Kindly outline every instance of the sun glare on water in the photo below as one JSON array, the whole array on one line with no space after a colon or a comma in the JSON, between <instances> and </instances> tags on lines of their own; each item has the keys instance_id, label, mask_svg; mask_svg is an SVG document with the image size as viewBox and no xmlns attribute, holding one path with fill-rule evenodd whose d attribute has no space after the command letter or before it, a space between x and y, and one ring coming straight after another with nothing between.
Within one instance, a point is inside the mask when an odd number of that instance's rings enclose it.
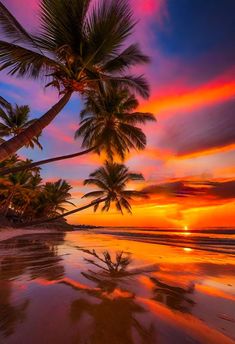
<instances>
[{"instance_id":1,"label":"sun glare on water","mask_svg":"<svg viewBox=\"0 0 235 344\"><path fill-rule=\"evenodd\" d=\"M191 234L189 231L189 227L186 225L184 225L183 228L183 230L181 234L187 236Z\"/></svg>"}]
</instances>

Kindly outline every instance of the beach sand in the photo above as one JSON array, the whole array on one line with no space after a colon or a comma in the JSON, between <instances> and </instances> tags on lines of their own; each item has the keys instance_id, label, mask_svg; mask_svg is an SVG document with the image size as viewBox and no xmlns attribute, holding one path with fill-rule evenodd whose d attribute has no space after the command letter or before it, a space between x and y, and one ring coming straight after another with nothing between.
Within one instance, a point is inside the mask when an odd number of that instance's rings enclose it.
<instances>
[{"instance_id":1,"label":"beach sand","mask_svg":"<svg viewBox=\"0 0 235 344\"><path fill-rule=\"evenodd\" d=\"M0 342L9 344L28 343L54 343L137 344L141 343L180 344L197 343L206 344L233 344L235 339L235 275L235 256L219 253L134 241L92 231L61 233L44 233L32 234L32 230L18 231L16 235L25 234L0 243ZM94 250L100 255L108 249L113 259L117 251L123 251L131 257L131 262L128 266L126 275L118 277L112 276L93 264L91 260L105 267L85 250Z\"/></svg>"},{"instance_id":2,"label":"beach sand","mask_svg":"<svg viewBox=\"0 0 235 344\"><path fill-rule=\"evenodd\" d=\"M36 228L32 229L28 228L27 229L17 228L17 229L8 227L10 228L0 228L0 242L6 240L16 237L29 234L48 233L56 233L59 231L55 230L49 229Z\"/></svg>"}]
</instances>

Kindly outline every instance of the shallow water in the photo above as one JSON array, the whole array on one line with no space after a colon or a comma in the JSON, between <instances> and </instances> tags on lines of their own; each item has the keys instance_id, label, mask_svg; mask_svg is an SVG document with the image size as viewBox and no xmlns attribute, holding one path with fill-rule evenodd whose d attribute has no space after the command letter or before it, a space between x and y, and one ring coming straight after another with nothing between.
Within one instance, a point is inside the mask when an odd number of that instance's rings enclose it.
<instances>
[{"instance_id":1,"label":"shallow water","mask_svg":"<svg viewBox=\"0 0 235 344\"><path fill-rule=\"evenodd\" d=\"M83 231L64 234L37 234L20 237L0 243L0 343L8 344L55 343L110 344L155 343L165 344L204 343L235 343L235 259L232 254L196 249L183 244L179 247L169 246L130 240L131 238ZM132 260L127 269L128 273L120 277L112 277L100 268L83 259L87 258L97 263L96 259L82 249L94 249L99 254L108 249L112 256L118 251L124 251L131 254Z\"/></svg>"}]
</instances>

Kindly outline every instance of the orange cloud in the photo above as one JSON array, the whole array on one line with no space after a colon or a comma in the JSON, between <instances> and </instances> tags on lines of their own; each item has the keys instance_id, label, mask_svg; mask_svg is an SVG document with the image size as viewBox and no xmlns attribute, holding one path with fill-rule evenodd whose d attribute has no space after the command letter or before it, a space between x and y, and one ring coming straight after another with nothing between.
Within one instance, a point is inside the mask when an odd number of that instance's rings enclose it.
<instances>
[{"instance_id":1,"label":"orange cloud","mask_svg":"<svg viewBox=\"0 0 235 344\"><path fill-rule=\"evenodd\" d=\"M151 99L147 102L143 103L140 107L141 111L148 111L157 114L164 112L193 109L199 107L226 100L230 98L235 95L235 82L231 81L232 82L224 82L226 83L218 82L215 85L209 84L195 90L189 91L181 92L177 94L175 93L159 96L157 95Z\"/></svg>"},{"instance_id":2,"label":"orange cloud","mask_svg":"<svg viewBox=\"0 0 235 344\"><path fill-rule=\"evenodd\" d=\"M177 160L184 159L189 159L194 158L201 157L203 153L203 156L208 155L209 155L226 152L230 151L235 150L235 144L229 144L231 145L227 145L219 147L214 147L209 149L203 150L201 150L187 154L181 155L182 154L177 155Z\"/></svg>"}]
</instances>

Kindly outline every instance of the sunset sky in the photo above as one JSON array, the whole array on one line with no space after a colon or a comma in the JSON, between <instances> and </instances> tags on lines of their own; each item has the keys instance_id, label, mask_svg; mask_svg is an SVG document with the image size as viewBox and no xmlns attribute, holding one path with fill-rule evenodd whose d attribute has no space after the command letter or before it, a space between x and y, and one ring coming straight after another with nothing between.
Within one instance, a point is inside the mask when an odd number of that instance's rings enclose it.
<instances>
[{"instance_id":1,"label":"sunset sky","mask_svg":"<svg viewBox=\"0 0 235 344\"><path fill-rule=\"evenodd\" d=\"M182 227L186 225L190 228L213 226L235 226L235 39L235 27L234 22L235 0L130 0L138 22L133 39L141 44L143 50L152 57L151 65L137 68L136 72L146 74L151 84L151 96L149 100L140 100L140 110L152 112L157 117L157 122L143 127L149 141L146 150L141 152L132 152L125 162L131 170L144 173L145 181L129 187L143 189L150 192L150 199L133 203L133 215L122 216L114 210L109 213L99 213L93 214L91 210L75 214L67 219L72 223L93 224L97 225ZM78 126L80 112L82 105L78 95L74 95L69 104L51 125L44 130L41 141L44 148L42 152L38 150L23 149L19 152L21 156L37 160L54 156L73 153L80 150L80 142L73 139L74 133ZM58 94L52 90L45 90L42 83L24 79L16 79L1 72L0 77L0 95L9 101L21 105L29 104L33 117L39 117L58 100ZM102 157L91 154L86 156L47 165L41 169L44 180L67 179L73 186L73 202L78 205L86 203L79 198L90 189L82 185L83 180L98 166L102 163ZM4 5L8 7L27 28L33 31L37 25L38 0L3 0Z\"/></svg>"}]
</instances>

